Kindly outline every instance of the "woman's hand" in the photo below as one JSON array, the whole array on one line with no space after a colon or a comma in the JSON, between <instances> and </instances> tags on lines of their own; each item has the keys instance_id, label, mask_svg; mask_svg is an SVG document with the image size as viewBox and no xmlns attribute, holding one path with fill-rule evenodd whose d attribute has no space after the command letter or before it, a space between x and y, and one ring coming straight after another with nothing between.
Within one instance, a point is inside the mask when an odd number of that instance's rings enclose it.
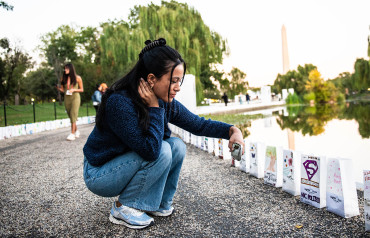
<instances>
[{"instance_id":1,"label":"woman's hand","mask_svg":"<svg viewBox=\"0 0 370 238\"><path fill-rule=\"evenodd\" d=\"M243 145L243 149L242 154L244 154L244 150L245 146L243 136L241 132L237 127L233 126L231 128L230 126L229 134L230 138L229 140L229 144L228 146L230 150L231 153L232 149L232 145L235 143L239 143L237 144Z\"/></svg>"},{"instance_id":2,"label":"woman's hand","mask_svg":"<svg viewBox=\"0 0 370 238\"><path fill-rule=\"evenodd\" d=\"M158 100L152 89L146 81L144 81L141 77L140 82L138 89L139 94L143 100L145 104L149 107L159 107Z\"/></svg>"}]
</instances>

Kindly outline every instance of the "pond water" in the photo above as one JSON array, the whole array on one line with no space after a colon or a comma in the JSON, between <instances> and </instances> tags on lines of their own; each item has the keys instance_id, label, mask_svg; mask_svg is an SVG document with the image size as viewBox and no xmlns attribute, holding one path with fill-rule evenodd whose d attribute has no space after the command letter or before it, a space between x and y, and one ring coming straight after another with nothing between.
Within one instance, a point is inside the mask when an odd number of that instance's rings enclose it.
<instances>
[{"instance_id":1,"label":"pond water","mask_svg":"<svg viewBox=\"0 0 370 238\"><path fill-rule=\"evenodd\" d=\"M228 118L226 122L237 124L241 127L244 135L249 141L262 142L267 145L278 146L289 149L288 134L291 139L291 144L295 145L295 150L303 153L317 155L326 156L326 158L348 158L352 159L354 176L357 187L361 189L363 182L363 170L370 169L370 101L367 102L353 102L342 105L324 105L312 107L282 107L266 110L243 113L235 116L237 122L232 122L232 118ZM244 116L247 120L241 120Z\"/></svg>"}]
</instances>

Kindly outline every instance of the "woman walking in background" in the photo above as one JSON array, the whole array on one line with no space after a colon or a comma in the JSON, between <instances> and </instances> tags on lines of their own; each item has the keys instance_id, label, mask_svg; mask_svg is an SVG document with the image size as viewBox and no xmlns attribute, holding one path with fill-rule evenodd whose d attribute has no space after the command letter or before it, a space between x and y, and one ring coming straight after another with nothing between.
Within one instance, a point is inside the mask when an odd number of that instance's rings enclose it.
<instances>
[{"instance_id":1,"label":"woman walking in background","mask_svg":"<svg viewBox=\"0 0 370 238\"><path fill-rule=\"evenodd\" d=\"M100 106L102 95L102 93L100 89L102 87L98 84L97 84L94 92L92 96L92 100L94 108L95 108L96 113L97 115L99 104Z\"/></svg>"},{"instance_id":2,"label":"woman walking in background","mask_svg":"<svg viewBox=\"0 0 370 238\"><path fill-rule=\"evenodd\" d=\"M73 64L69 63L65 65L63 75L61 79L61 87L57 89L64 93L64 102L66 110L71 122L71 134L66 139L70 141L74 140L80 136L80 133L77 129L76 123L78 115L81 100L80 95L83 91L83 84L82 80L80 76L76 75L75 70Z\"/></svg>"}]
</instances>

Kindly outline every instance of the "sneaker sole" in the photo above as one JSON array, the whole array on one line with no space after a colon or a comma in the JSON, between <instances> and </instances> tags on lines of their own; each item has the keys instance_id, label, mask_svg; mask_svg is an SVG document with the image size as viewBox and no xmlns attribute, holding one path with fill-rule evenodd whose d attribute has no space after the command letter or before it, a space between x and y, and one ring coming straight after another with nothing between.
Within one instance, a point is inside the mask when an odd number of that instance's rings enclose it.
<instances>
[{"instance_id":1,"label":"sneaker sole","mask_svg":"<svg viewBox=\"0 0 370 238\"><path fill-rule=\"evenodd\" d=\"M146 225L133 225L128 223L123 220L115 218L112 214L110 214L109 219L112 223L120 225L123 225L129 228L136 229L143 229L150 226L154 225L154 221L153 220L150 224Z\"/></svg>"},{"instance_id":2,"label":"sneaker sole","mask_svg":"<svg viewBox=\"0 0 370 238\"><path fill-rule=\"evenodd\" d=\"M173 209L170 213L162 213L154 211L147 211L148 214L159 217L166 217L171 215L175 212L174 211Z\"/></svg>"}]
</instances>

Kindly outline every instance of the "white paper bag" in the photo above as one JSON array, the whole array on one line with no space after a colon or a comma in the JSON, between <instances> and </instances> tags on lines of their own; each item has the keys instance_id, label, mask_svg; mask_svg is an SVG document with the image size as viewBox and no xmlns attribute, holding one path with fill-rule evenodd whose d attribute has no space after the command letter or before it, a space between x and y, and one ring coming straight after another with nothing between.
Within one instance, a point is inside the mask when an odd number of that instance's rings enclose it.
<instances>
[{"instance_id":1,"label":"white paper bag","mask_svg":"<svg viewBox=\"0 0 370 238\"><path fill-rule=\"evenodd\" d=\"M32 123L28 123L30 124L26 124L26 133L29 134L33 134L34 132L34 124Z\"/></svg>"},{"instance_id":2,"label":"white paper bag","mask_svg":"<svg viewBox=\"0 0 370 238\"><path fill-rule=\"evenodd\" d=\"M231 162L232 156L231 158L231 154L229 150L228 143L229 145L229 140L224 139L222 140L223 158L225 160L230 160Z\"/></svg>"},{"instance_id":3,"label":"white paper bag","mask_svg":"<svg viewBox=\"0 0 370 238\"><path fill-rule=\"evenodd\" d=\"M210 138L206 137L203 137L204 141L204 145L203 150L208 152L208 139Z\"/></svg>"},{"instance_id":4,"label":"white paper bag","mask_svg":"<svg viewBox=\"0 0 370 238\"><path fill-rule=\"evenodd\" d=\"M244 143L245 146L243 147L244 153L241 158L240 165L240 170L245 171L243 172L249 173L250 169L250 157L249 159L250 153L248 153L248 147L249 143L245 138Z\"/></svg>"},{"instance_id":5,"label":"white paper bag","mask_svg":"<svg viewBox=\"0 0 370 238\"><path fill-rule=\"evenodd\" d=\"M266 149L265 157L264 176L264 184L270 185L276 187L280 187L282 186L283 178L283 173L282 148L273 146L267 146Z\"/></svg>"},{"instance_id":6,"label":"white paper bag","mask_svg":"<svg viewBox=\"0 0 370 238\"><path fill-rule=\"evenodd\" d=\"M214 148L214 154L217 158L219 155L219 148L218 141L219 139L218 138L214 138L213 140Z\"/></svg>"},{"instance_id":7,"label":"white paper bag","mask_svg":"<svg viewBox=\"0 0 370 238\"><path fill-rule=\"evenodd\" d=\"M353 171L352 162L350 159L343 159L335 158L333 159L329 159L327 165L327 189L326 187L327 210L336 214L343 217L348 218L359 215L359 210L356 186L353 175Z\"/></svg>"},{"instance_id":8,"label":"white paper bag","mask_svg":"<svg viewBox=\"0 0 370 238\"><path fill-rule=\"evenodd\" d=\"M365 231L370 231L370 170L365 170L363 171L364 177L364 207L365 225Z\"/></svg>"},{"instance_id":9,"label":"white paper bag","mask_svg":"<svg viewBox=\"0 0 370 238\"><path fill-rule=\"evenodd\" d=\"M265 159L265 155L266 147L264 143L258 142L251 142L249 147L250 159L250 174L258 178L263 178L264 176Z\"/></svg>"},{"instance_id":10,"label":"white paper bag","mask_svg":"<svg viewBox=\"0 0 370 238\"><path fill-rule=\"evenodd\" d=\"M214 154L214 142L213 144L214 140L215 139L208 137L208 138L208 153Z\"/></svg>"},{"instance_id":11,"label":"white paper bag","mask_svg":"<svg viewBox=\"0 0 370 238\"><path fill-rule=\"evenodd\" d=\"M218 149L219 153L218 157L221 159L223 159L223 140L225 139L218 139Z\"/></svg>"},{"instance_id":12,"label":"white paper bag","mask_svg":"<svg viewBox=\"0 0 370 238\"><path fill-rule=\"evenodd\" d=\"M5 127L0 127L0 140L4 140L5 138L4 131L5 133Z\"/></svg>"},{"instance_id":13,"label":"white paper bag","mask_svg":"<svg viewBox=\"0 0 370 238\"><path fill-rule=\"evenodd\" d=\"M195 146L196 144L196 136L193 134L191 134L190 143Z\"/></svg>"},{"instance_id":14,"label":"white paper bag","mask_svg":"<svg viewBox=\"0 0 370 238\"><path fill-rule=\"evenodd\" d=\"M322 208L326 206L326 175L327 171L326 166L326 158L322 156L317 156L302 154L301 159L301 194L300 201L318 208Z\"/></svg>"},{"instance_id":15,"label":"white paper bag","mask_svg":"<svg viewBox=\"0 0 370 238\"><path fill-rule=\"evenodd\" d=\"M301 158L301 154L302 153L291 150L283 150L283 183L282 187L283 191L284 191L295 196L300 195L300 187L301 171L300 164Z\"/></svg>"}]
</instances>

